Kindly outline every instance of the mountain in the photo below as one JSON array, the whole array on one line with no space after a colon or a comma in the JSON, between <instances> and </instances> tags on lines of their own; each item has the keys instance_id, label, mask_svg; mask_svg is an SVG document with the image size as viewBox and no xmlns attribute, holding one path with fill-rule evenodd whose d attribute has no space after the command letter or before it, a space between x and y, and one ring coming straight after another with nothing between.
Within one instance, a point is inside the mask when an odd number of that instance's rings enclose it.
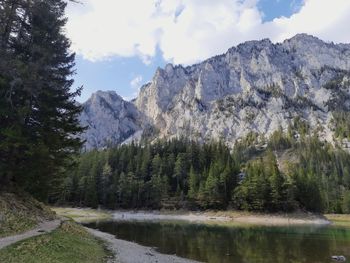
<instances>
[{"instance_id":1,"label":"mountain","mask_svg":"<svg viewBox=\"0 0 350 263\"><path fill-rule=\"evenodd\" d=\"M163 69L158 68L151 82L142 87L138 96L133 102L125 102L118 95L118 100L111 100L107 103L92 103L96 94L86 103L83 115L90 111L89 127L87 141L87 145L94 147L104 147L107 141L116 145L136 133L140 134L146 123L153 127L154 135L159 138L169 138L183 136L198 140L222 139L231 146L238 139L245 136L251 131L267 136L277 129L286 129L297 120L307 125L310 129L318 132L320 137L333 142L338 121L336 117L338 112L350 112L350 45L327 43L315 37L302 33L281 43L274 44L268 39L246 42L230 49L224 54L209 59L201 63L188 67L168 65ZM101 98L104 92L99 92ZM115 121L119 125L112 125ZM131 117L125 119L125 115Z\"/></svg>"},{"instance_id":2,"label":"mountain","mask_svg":"<svg viewBox=\"0 0 350 263\"><path fill-rule=\"evenodd\" d=\"M99 91L94 93L88 101L83 104L83 111L79 117L81 125L88 128L82 136L85 141L86 139L85 148L87 150L95 148L101 148L121 143L133 135L142 133L142 114L137 109L134 104L124 100L113 91Z\"/></svg>"}]
</instances>

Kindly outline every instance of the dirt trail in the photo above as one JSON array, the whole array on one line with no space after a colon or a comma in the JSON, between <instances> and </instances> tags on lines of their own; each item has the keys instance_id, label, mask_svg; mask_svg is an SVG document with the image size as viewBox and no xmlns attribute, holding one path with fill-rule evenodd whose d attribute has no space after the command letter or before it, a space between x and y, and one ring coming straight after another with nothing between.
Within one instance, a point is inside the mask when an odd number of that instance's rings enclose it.
<instances>
[{"instance_id":1,"label":"dirt trail","mask_svg":"<svg viewBox=\"0 0 350 263\"><path fill-rule=\"evenodd\" d=\"M166 263L199 263L198 261L194 261L178 257L174 255L170 255L162 254L157 252L153 249L149 247L142 246L135 243L117 239L113 235L96 230L88 228L86 228L88 232L97 237L103 240L107 243L110 250L116 255L114 259L108 262L111 263L117 262L124 263L153 263L157 262Z\"/></svg>"},{"instance_id":2,"label":"dirt trail","mask_svg":"<svg viewBox=\"0 0 350 263\"><path fill-rule=\"evenodd\" d=\"M52 232L52 231L56 229L60 226L61 222L61 220L55 220L51 221L46 221L39 224L36 228L26 232L8 237L0 238L0 249L1 249L8 246L20 241L33 237Z\"/></svg>"}]
</instances>

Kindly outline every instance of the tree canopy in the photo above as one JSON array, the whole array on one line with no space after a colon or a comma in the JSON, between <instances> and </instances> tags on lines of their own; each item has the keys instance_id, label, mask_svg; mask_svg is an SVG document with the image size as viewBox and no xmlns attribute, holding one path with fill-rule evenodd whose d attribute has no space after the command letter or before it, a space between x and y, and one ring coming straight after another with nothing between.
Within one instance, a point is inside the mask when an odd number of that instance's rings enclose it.
<instances>
[{"instance_id":1,"label":"tree canopy","mask_svg":"<svg viewBox=\"0 0 350 263\"><path fill-rule=\"evenodd\" d=\"M102 205L109 208L154 208L223 209L232 208L253 211L275 212L284 211L293 211L298 209L317 212L330 212L339 213L349 211L350 175L350 154L325 142L321 142L316 136L304 136L298 139L278 129L267 141L264 148L260 147L261 138L249 134L245 139L238 141L232 151L221 142L214 142L201 144L184 139L160 140L152 144L131 144L100 151L95 150L79 156L79 167L67 173L67 184L63 186L65 194L61 201L73 204L91 206Z\"/></svg>"}]
</instances>

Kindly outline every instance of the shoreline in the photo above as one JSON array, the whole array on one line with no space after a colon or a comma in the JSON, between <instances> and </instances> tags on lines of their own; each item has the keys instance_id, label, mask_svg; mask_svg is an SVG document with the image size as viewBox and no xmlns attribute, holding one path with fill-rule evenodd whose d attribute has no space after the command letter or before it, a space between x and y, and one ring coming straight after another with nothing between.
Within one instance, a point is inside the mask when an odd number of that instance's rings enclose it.
<instances>
[{"instance_id":1,"label":"shoreline","mask_svg":"<svg viewBox=\"0 0 350 263\"><path fill-rule=\"evenodd\" d=\"M199 212L183 211L169 211L125 210L97 210L86 208L56 208L57 214L70 217L80 223L85 223L95 221L108 221L112 220L121 221L137 221L141 222L158 221L163 221L167 222L176 221L180 221L190 223L197 223L211 225L228 226L283 226L290 225L301 226L306 225L323 226L333 224L332 219L326 216L309 213L271 214L263 214L235 211L203 211ZM114 255L108 259L107 263L115 263L119 262L126 263L151 263L155 262L174 263L200 263L197 261L179 257L175 255L164 254L159 252L154 248L141 245L134 242L119 239L114 235L90 228L84 227L89 233L103 242L108 250Z\"/></svg>"},{"instance_id":2,"label":"shoreline","mask_svg":"<svg viewBox=\"0 0 350 263\"><path fill-rule=\"evenodd\" d=\"M327 225L332 224L332 219L324 216L310 213L293 213L263 214L238 211L197 211L199 212L179 210L181 211L159 210L99 210L87 208L67 208L52 208L58 215L71 218L80 223L87 223L97 221L117 220L122 221L181 221L193 223L213 224L232 225L238 224L241 225L255 225L272 226L295 225Z\"/></svg>"},{"instance_id":3,"label":"shoreline","mask_svg":"<svg viewBox=\"0 0 350 263\"><path fill-rule=\"evenodd\" d=\"M118 211L111 211L113 220L126 221L183 221L193 223L216 224L229 225L233 225L237 224L242 225L253 225L272 226L295 225L328 225L333 223L323 216L309 213L274 214L263 214L234 211L217 211L219 212L211 211L196 212L184 211L150 211L140 210L136 211L124 210Z\"/></svg>"},{"instance_id":4,"label":"shoreline","mask_svg":"<svg viewBox=\"0 0 350 263\"><path fill-rule=\"evenodd\" d=\"M86 230L92 235L102 240L106 243L108 249L114 253L114 259L109 259L107 263L113 263L117 262L128 263L152 263L156 262L169 263L201 263L198 261L196 261L179 257L175 255L164 254L157 252L154 248L143 246L133 242L117 239L114 235L99 231L91 228L85 227Z\"/></svg>"}]
</instances>

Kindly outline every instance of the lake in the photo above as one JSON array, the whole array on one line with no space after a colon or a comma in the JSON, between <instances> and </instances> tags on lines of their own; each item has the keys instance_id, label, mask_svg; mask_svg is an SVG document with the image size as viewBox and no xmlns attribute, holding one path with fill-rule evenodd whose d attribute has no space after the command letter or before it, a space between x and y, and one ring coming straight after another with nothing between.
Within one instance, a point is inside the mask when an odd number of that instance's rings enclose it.
<instances>
[{"instance_id":1,"label":"lake","mask_svg":"<svg viewBox=\"0 0 350 263\"><path fill-rule=\"evenodd\" d=\"M178 256L205 262L216 263L249 263L253 262L270 263L280 262L284 263L291 262L296 263L305 262L309 263L324 262L332 262L330 256L335 255L344 255L350 263L350 228L333 226L264 226L223 226L200 224L184 222L160 221L156 222L140 221L112 221L108 222L91 223L86 226L113 234L120 239L132 241L145 246L155 247L157 251L167 254L174 254Z\"/></svg>"}]
</instances>

